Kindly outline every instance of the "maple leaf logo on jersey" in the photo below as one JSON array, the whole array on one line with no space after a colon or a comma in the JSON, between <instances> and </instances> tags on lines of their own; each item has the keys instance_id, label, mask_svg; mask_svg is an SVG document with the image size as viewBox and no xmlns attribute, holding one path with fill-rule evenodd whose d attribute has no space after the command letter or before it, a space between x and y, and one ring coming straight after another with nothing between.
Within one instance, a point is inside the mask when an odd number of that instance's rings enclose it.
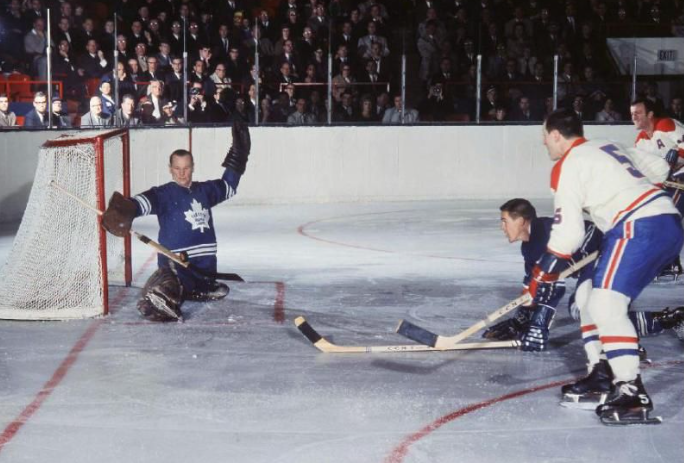
<instances>
[{"instance_id":1,"label":"maple leaf logo on jersey","mask_svg":"<svg viewBox=\"0 0 684 463\"><path fill-rule=\"evenodd\" d=\"M202 204L195 199L194 198L191 204L191 209L185 212L185 220L189 222L192 226L192 230L199 229L202 234L204 232L204 228L209 229L210 227L208 223L209 219L209 211L203 208Z\"/></svg>"}]
</instances>

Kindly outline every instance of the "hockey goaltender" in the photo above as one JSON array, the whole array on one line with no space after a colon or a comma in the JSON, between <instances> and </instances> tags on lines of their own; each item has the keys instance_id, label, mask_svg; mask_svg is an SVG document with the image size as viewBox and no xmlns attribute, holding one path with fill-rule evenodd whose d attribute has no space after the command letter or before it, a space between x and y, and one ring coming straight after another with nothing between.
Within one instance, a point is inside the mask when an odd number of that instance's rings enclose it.
<instances>
[{"instance_id":1,"label":"hockey goaltender","mask_svg":"<svg viewBox=\"0 0 684 463\"><path fill-rule=\"evenodd\" d=\"M138 217L153 214L157 216L159 227L159 243L173 252L187 257L191 266L186 268L176 264L160 253L158 259L158 268L146 282L137 306L142 316L150 321L171 321L182 320L181 304L184 300L209 301L224 298L229 292L229 286L201 274L215 274L217 267L217 244L211 208L235 195L240 180L245 171L251 146L251 140L247 124L237 120L232 127L232 144L222 164L225 169L220 179L202 182L193 182L194 159L189 151L181 149L172 152L169 159L169 170L173 181L144 191L130 199L117 192L112 195L107 209L103 215L102 222L105 229L116 236L123 237L130 233L133 220Z\"/></svg>"}]
</instances>

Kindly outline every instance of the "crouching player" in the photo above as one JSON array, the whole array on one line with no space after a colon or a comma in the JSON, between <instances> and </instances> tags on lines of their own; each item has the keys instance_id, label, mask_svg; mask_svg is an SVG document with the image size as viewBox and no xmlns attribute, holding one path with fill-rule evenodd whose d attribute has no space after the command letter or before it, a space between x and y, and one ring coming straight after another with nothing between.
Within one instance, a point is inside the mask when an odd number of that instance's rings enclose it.
<instances>
[{"instance_id":1,"label":"crouching player","mask_svg":"<svg viewBox=\"0 0 684 463\"><path fill-rule=\"evenodd\" d=\"M580 313L581 329L590 372L599 367L601 352L605 353L614 378L612 390L605 402L595 408L603 424L660 423L648 414L654 407L640 378L637 333L627 314L629 304L679 252L684 241L681 219L667 194L651 184L634 166L618 145L610 142L588 141L584 138L582 123L573 111L562 109L550 114L544 124L543 139L551 160L555 161L551 176L551 187L554 194L554 221L546 250L533 269L529 290L536 304L545 304L557 292L558 274L568 266L573 253L581 246L585 233L583 211L590 215L591 220L604 234L587 305Z\"/></svg>"},{"instance_id":2,"label":"crouching player","mask_svg":"<svg viewBox=\"0 0 684 463\"><path fill-rule=\"evenodd\" d=\"M175 253L185 255L191 264L190 268L178 266L160 253L158 259L158 268L147 281L138 304L138 309L144 318L154 321L167 321L182 320L181 304L184 300L207 301L224 298L230 292L227 285L193 271L192 266L208 274L217 272L217 245L211 208L235 195L240 180L245 171L251 144L248 127L245 123L235 122L232 129L233 143L222 164L225 169L221 179L193 183L194 158L188 150L179 149L170 154L169 169L173 181L138 194L131 200L117 193L113 194L102 220L103 225L109 232L122 237L127 235L135 218L151 214L157 215L159 226L159 243Z\"/></svg>"},{"instance_id":3,"label":"crouching player","mask_svg":"<svg viewBox=\"0 0 684 463\"><path fill-rule=\"evenodd\" d=\"M501 215L501 228L510 243L521 242L521 251L524 261L525 275L523 281L523 293L528 290L534 266L546 250L553 222L552 217L537 217L536 209L527 199L515 198L506 202L500 207ZM538 306L534 304L520 307L512 317L492 326L484 332L483 338L502 340L522 339L522 350L531 351L542 351L547 347L549 331L557 306L565 292L562 281L556 284L555 298L546 304ZM656 312L629 312L629 316L640 337L660 334L666 329L673 329L677 334L684 333L684 306L673 310L668 309ZM589 264L579 271L575 292L570 296L569 311L573 319L579 321L580 307L586 306L591 290L594 265ZM573 254L573 260L577 261L600 248L604 236L591 222L585 221L585 236L579 249ZM606 362L602 359L599 372L609 379L606 391L610 391L610 374ZM640 349L640 354L645 355L645 351ZM578 391L567 391L572 394Z\"/></svg>"}]
</instances>

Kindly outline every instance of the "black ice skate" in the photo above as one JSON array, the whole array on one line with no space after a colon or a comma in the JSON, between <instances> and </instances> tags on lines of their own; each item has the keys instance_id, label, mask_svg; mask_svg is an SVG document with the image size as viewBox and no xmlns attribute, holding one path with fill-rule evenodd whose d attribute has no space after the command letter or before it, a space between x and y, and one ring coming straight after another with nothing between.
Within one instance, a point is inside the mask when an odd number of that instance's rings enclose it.
<instances>
[{"instance_id":1,"label":"black ice skate","mask_svg":"<svg viewBox=\"0 0 684 463\"><path fill-rule=\"evenodd\" d=\"M595 410L597 406L604 403L612 390L612 386L613 374L607 360L600 360L599 363L595 364L588 375L574 383L563 386L561 390L563 396L560 405L570 408L589 410Z\"/></svg>"},{"instance_id":2,"label":"black ice skate","mask_svg":"<svg viewBox=\"0 0 684 463\"><path fill-rule=\"evenodd\" d=\"M228 294L230 290L226 284L218 282L214 282L208 289L202 290L196 290L191 292L186 296L186 300L192 301L203 302L213 301L225 298Z\"/></svg>"},{"instance_id":3,"label":"black ice skate","mask_svg":"<svg viewBox=\"0 0 684 463\"><path fill-rule=\"evenodd\" d=\"M680 258L681 257L677 257L672 263L666 266L656 278L655 281L677 281L678 279L684 272Z\"/></svg>"},{"instance_id":4,"label":"black ice skate","mask_svg":"<svg viewBox=\"0 0 684 463\"><path fill-rule=\"evenodd\" d=\"M684 341L684 305L673 309L667 308L659 312L653 313L653 319L659 322L664 329L673 329L680 341Z\"/></svg>"},{"instance_id":5,"label":"black ice skate","mask_svg":"<svg viewBox=\"0 0 684 463\"><path fill-rule=\"evenodd\" d=\"M596 409L596 412L603 424L608 425L655 424L659 424L663 421L661 417L650 417L650 413L653 409L653 404L644 387L639 375L635 380L616 382L614 390L607 399L604 404L599 405Z\"/></svg>"},{"instance_id":6,"label":"black ice skate","mask_svg":"<svg viewBox=\"0 0 684 463\"><path fill-rule=\"evenodd\" d=\"M183 317L178 305L172 301L166 296L160 292L152 289L145 297L138 302L138 309L143 317L151 321L156 321L163 322L174 321L183 322Z\"/></svg>"}]
</instances>

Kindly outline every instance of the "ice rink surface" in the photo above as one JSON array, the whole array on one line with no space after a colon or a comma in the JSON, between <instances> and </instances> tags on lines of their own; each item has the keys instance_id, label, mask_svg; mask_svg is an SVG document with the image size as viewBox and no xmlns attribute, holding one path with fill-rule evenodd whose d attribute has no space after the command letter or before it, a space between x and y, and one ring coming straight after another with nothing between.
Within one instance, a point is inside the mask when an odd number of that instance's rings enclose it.
<instances>
[{"instance_id":1,"label":"ice rink surface","mask_svg":"<svg viewBox=\"0 0 684 463\"><path fill-rule=\"evenodd\" d=\"M393 333L398 320L403 318L441 334L456 334L519 295L523 268L518 244L509 244L499 229L499 200L392 203L279 206L221 206L215 209L215 223L219 236L219 271L240 273L248 282L232 284L228 298L215 303L184 303L185 323L155 324L140 319L134 306L139 290L156 265L153 253L139 242L134 245L134 288L111 288L112 315L102 319L64 322L0 322L0 462L291 463L518 463L615 461L640 463L684 461L684 346L671 331L642 341L654 363L642 373L663 425L605 428L593 413L558 407L560 385L585 373L585 361L577 325L568 317L566 296L558 312L548 353L525 353L514 350L372 354L321 354L295 327L292 321L301 314L324 336L336 344L363 346L412 343ZM634 305L647 311L682 304L684 282L652 284ZM15 229L0 228L0 263L6 259ZM156 237L154 218L136 221L137 230ZM536 202L541 213L550 213L549 201Z\"/></svg>"}]
</instances>

